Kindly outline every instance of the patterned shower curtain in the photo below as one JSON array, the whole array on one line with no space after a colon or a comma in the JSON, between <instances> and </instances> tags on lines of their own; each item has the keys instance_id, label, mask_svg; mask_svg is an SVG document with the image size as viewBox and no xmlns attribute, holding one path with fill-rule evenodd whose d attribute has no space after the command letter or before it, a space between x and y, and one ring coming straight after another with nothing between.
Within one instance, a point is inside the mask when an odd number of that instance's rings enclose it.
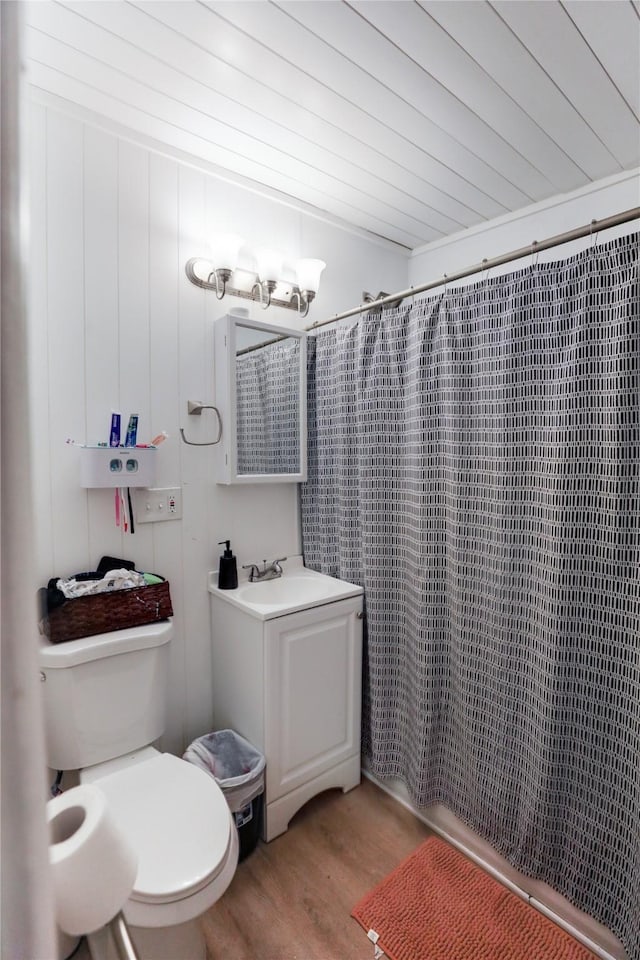
<instances>
[{"instance_id":1,"label":"patterned shower curtain","mask_svg":"<svg viewBox=\"0 0 640 960\"><path fill-rule=\"evenodd\" d=\"M305 563L313 568L364 585L367 616L364 687L363 748L375 776L402 778L417 806L442 802L528 876L543 879L621 938L631 958L640 958L640 368L638 242L639 234L603 244L561 262L532 265L511 274L428 297L377 316L365 316L318 335L309 352L309 482L301 488Z\"/></svg>"}]
</instances>

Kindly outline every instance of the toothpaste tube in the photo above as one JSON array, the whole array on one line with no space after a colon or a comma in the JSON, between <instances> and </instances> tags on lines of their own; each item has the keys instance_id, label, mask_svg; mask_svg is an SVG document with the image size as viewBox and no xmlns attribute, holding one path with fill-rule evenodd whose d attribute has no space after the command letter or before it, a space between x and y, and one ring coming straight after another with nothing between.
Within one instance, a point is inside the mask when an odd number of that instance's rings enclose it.
<instances>
[{"instance_id":1,"label":"toothpaste tube","mask_svg":"<svg viewBox=\"0 0 640 960\"><path fill-rule=\"evenodd\" d=\"M128 424L125 441L125 447L135 447L136 443L138 422L138 415L131 415L129 419Z\"/></svg>"},{"instance_id":2,"label":"toothpaste tube","mask_svg":"<svg viewBox=\"0 0 640 960\"><path fill-rule=\"evenodd\" d=\"M121 417L120 413L112 412L111 421L110 436L109 447L119 447L120 442Z\"/></svg>"}]
</instances>

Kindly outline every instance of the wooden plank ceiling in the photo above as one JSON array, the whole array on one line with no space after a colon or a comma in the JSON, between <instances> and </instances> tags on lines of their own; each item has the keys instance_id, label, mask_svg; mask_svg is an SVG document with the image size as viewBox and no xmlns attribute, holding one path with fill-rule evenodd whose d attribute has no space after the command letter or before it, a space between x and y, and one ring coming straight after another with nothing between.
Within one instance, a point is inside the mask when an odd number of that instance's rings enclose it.
<instances>
[{"instance_id":1,"label":"wooden plank ceiling","mask_svg":"<svg viewBox=\"0 0 640 960\"><path fill-rule=\"evenodd\" d=\"M637 0L395 0L272 0L210 2L155 0L63 2L27 3L27 66L31 83L144 134L411 249L464 228L640 165L640 6Z\"/></svg>"}]
</instances>

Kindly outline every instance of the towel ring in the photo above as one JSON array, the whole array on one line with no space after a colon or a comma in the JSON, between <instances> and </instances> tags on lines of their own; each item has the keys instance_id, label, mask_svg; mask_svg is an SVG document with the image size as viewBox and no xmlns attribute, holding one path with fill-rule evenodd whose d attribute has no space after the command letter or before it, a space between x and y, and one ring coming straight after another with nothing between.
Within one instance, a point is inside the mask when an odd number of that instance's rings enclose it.
<instances>
[{"instance_id":1,"label":"towel ring","mask_svg":"<svg viewBox=\"0 0 640 960\"><path fill-rule=\"evenodd\" d=\"M180 434L183 441L186 445L201 446L205 446L214 445L220 442L222 435L222 422L220 413L217 407L212 404L206 404L199 401L188 401L188 414L200 416L203 410L208 409L215 411L218 425L218 430L216 438L212 441L200 442L191 441L186 438L183 427L180 428Z\"/></svg>"}]
</instances>

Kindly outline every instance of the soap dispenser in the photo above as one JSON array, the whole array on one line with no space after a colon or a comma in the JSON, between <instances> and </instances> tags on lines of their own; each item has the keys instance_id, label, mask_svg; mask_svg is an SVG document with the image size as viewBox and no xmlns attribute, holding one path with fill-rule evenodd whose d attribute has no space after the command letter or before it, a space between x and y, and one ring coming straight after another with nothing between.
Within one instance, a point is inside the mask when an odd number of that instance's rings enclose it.
<instances>
[{"instance_id":1,"label":"soap dispenser","mask_svg":"<svg viewBox=\"0 0 640 960\"><path fill-rule=\"evenodd\" d=\"M237 563L236 559L231 550L229 540L218 542L225 545L225 550L219 561L218 582L219 589L236 589L238 585Z\"/></svg>"}]
</instances>

